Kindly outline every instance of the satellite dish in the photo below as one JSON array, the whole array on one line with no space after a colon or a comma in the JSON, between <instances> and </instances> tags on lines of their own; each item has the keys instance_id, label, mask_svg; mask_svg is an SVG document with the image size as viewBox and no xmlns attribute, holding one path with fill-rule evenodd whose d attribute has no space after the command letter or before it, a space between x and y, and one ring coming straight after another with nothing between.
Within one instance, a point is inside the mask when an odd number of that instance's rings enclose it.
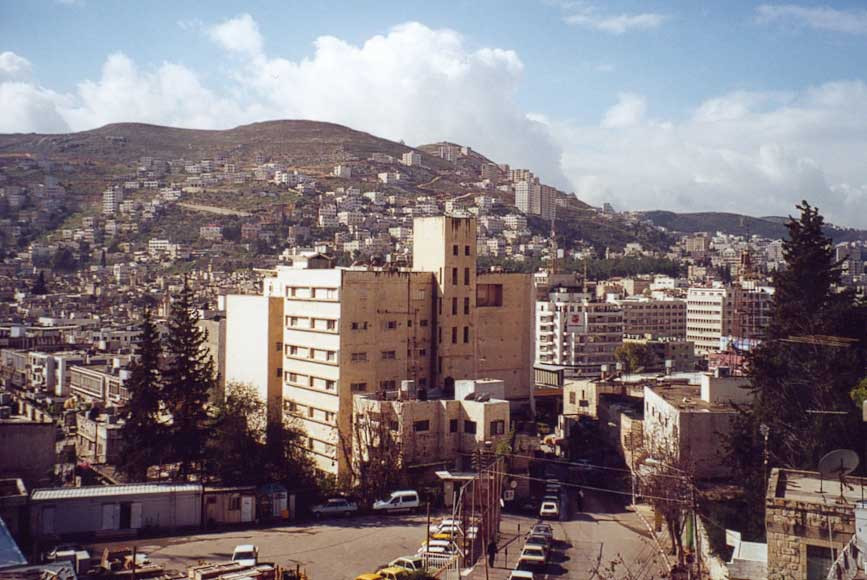
<instances>
[{"instance_id":1,"label":"satellite dish","mask_svg":"<svg viewBox=\"0 0 867 580\"><path fill-rule=\"evenodd\" d=\"M858 467L859 461L859 457L855 451L848 449L838 449L828 453L821 458L818 465L818 469L820 474L820 493L824 493L822 484L825 478L835 477L839 479L840 485L840 497L838 501L845 504L844 490L844 486L849 487L845 482L845 477L851 473Z\"/></svg>"},{"instance_id":2,"label":"satellite dish","mask_svg":"<svg viewBox=\"0 0 867 580\"><path fill-rule=\"evenodd\" d=\"M818 471L823 478L828 477L842 477L850 474L859 466L859 457L855 451L848 449L838 449L830 452L823 456L819 462L818 467Z\"/></svg>"}]
</instances>

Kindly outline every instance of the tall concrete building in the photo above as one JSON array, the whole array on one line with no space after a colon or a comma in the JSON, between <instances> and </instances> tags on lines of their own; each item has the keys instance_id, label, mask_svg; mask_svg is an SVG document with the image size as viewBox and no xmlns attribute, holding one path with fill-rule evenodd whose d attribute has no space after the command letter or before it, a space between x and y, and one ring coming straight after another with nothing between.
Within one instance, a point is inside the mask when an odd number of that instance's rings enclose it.
<instances>
[{"instance_id":1,"label":"tall concrete building","mask_svg":"<svg viewBox=\"0 0 867 580\"><path fill-rule=\"evenodd\" d=\"M292 417L307 435L307 445L321 471L343 477L348 471L354 394L397 394L403 381L413 381L414 388L430 396L450 396L457 380L483 377L503 380L505 399L516 401L529 398L532 373L532 285L530 276L521 274L476 274L476 224L473 218L440 217L416 218L413 233L413 269L409 271L332 268L321 262L299 260L292 266L277 267L263 282L263 297L241 297L260 304L267 297L267 312L252 312L235 304L234 297L227 298L226 382L245 376L263 393L267 393L270 415ZM279 357L252 356L256 348L280 353ZM281 380L280 397L272 393L272 378ZM282 340L275 340L270 330L277 319ZM234 371L252 361L257 370Z\"/></svg>"},{"instance_id":2,"label":"tall concrete building","mask_svg":"<svg viewBox=\"0 0 867 580\"><path fill-rule=\"evenodd\" d=\"M685 300L679 299L667 299L661 300L653 299L642 296L632 296L616 301L623 311L624 335L650 335L654 337L667 337L679 339L686 339L686 318L687 304Z\"/></svg>"},{"instance_id":3,"label":"tall concrete building","mask_svg":"<svg viewBox=\"0 0 867 580\"><path fill-rule=\"evenodd\" d=\"M106 215L114 215L118 212L120 204L123 202L123 190L118 187L109 187L103 192L102 205L102 213Z\"/></svg>"},{"instance_id":4,"label":"tall concrete building","mask_svg":"<svg viewBox=\"0 0 867 580\"><path fill-rule=\"evenodd\" d=\"M687 340L694 342L697 355L703 355L724 350L726 341L738 341L747 346L752 342L761 338L769 320L773 289L747 281L730 286L694 287L688 289L686 320Z\"/></svg>"},{"instance_id":5,"label":"tall concrete building","mask_svg":"<svg viewBox=\"0 0 867 580\"><path fill-rule=\"evenodd\" d=\"M591 377L600 375L603 364L614 367L615 361L614 352L623 341L623 314L621 308L616 304L591 300L590 294L577 287L563 286L552 286L546 298L536 301L536 362L565 367L567 376L574 377Z\"/></svg>"},{"instance_id":6,"label":"tall concrete building","mask_svg":"<svg viewBox=\"0 0 867 580\"><path fill-rule=\"evenodd\" d=\"M525 214L541 216L546 219L553 219L556 214L556 192L555 188L540 183L537 177L520 181L515 184L515 204L517 208Z\"/></svg>"}]
</instances>

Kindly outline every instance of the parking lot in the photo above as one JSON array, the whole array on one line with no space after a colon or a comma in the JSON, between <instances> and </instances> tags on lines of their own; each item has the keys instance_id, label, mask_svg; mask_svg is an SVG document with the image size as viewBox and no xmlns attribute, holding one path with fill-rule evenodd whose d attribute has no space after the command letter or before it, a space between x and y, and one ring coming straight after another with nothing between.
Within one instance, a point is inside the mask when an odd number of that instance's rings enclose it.
<instances>
[{"instance_id":1,"label":"parking lot","mask_svg":"<svg viewBox=\"0 0 867 580\"><path fill-rule=\"evenodd\" d=\"M354 579L358 574L371 571L397 557L415 553L425 538L426 517L422 515L404 516L387 516L378 515L346 518L336 518L294 525L140 540L135 543L138 550L148 554L154 563L183 572L187 567L200 561L229 561L235 546L241 544L255 544L260 548L259 560L289 567L298 564L309 573L314 580L341 579ZM129 546L128 542L114 542L98 546Z\"/></svg>"},{"instance_id":2,"label":"parking lot","mask_svg":"<svg viewBox=\"0 0 867 580\"><path fill-rule=\"evenodd\" d=\"M315 580L354 579L358 574L371 571L397 557L415 553L425 538L426 519L425 515L389 516L376 515L345 518L326 518L320 521L266 528L241 530L139 540L135 544L138 550L149 555L153 562L183 572L187 566L203 561L228 561L236 544L254 544L260 548L260 561L287 566L300 565ZM593 578L595 570L622 556L624 563L618 565L621 572L617 577L625 577L627 568L632 571L655 567L656 551L637 514L623 510L622 501L607 494L589 492L584 499L585 512L577 513L573 494L567 494L564 504L566 510L561 521L552 521L555 538L551 558L542 578ZM495 568L488 571L489 579L507 578L520 553L526 531L539 519L531 514L524 515L504 514ZM472 577L484 578L484 562L480 560ZM130 542L114 542L97 546L132 546Z\"/></svg>"}]
</instances>

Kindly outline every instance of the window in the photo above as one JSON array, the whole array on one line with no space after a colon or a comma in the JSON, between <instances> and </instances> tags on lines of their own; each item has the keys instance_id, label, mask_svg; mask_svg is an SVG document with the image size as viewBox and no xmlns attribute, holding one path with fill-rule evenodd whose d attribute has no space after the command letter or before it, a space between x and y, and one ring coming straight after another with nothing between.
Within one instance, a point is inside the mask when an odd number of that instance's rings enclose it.
<instances>
[{"instance_id":1,"label":"window","mask_svg":"<svg viewBox=\"0 0 867 580\"><path fill-rule=\"evenodd\" d=\"M419 322L419 325L422 327L427 327L428 325L428 320L424 319Z\"/></svg>"},{"instance_id":2,"label":"window","mask_svg":"<svg viewBox=\"0 0 867 580\"><path fill-rule=\"evenodd\" d=\"M456 243L454 246L453 244L453 254L454 256L458 256L459 254L459 247Z\"/></svg>"},{"instance_id":3,"label":"window","mask_svg":"<svg viewBox=\"0 0 867 580\"><path fill-rule=\"evenodd\" d=\"M503 284L478 284L476 293L477 297L476 303L477 307L499 307L503 306Z\"/></svg>"},{"instance_id":4,"label":"window","mask_svg":"<svg viewBox=\"0 0 867 580\"><path fill-rule=\"evenodd\" d=\"M398 431L399 429L399 425L398 421L391 420L393 421L389 421L389 429L392 431ZM397 498L394 499L396 500L392 500L392 503L396 503Z\"/></svg>"},{"instance_id":5,"label":"window","mask_svg":"<svg viewBox=\"0 0 867 580\"><path fill-rule=\"evenodd\" d=\"M396 381L394 380L385 380L380 382L380 389L383 390L394 390L396 387Z\"/></svg>"},{"instance_id":6,"label":"window","mask_svg":"<svg viewBox=\"0 0 867 580\"><path fill-rule=\"evenodd\" d=\"M414 422L413 427L414 432L420 432L429 431L430 428L428 419L427 420L419 421Z\"/></svg>"},{"instance_id":7,"label":"window","mask_svg":"<svg viewBox=\"0 0 867 580\"><path fill-rule=\"evenodd\" d=\"M452 433L456 433L458 430L458 420L456 419L451 419L449 423L449 432Z\"/></svg>"},{"instance_id":8,"label":"window","mask_svg":"<svg viewBox=\"0 0 867 580\"><path fill-rule=\"evenodd\" d=\"M576 404L576 393L574 392L570 392L569 395L569 403L573 405Z\"/></svg>"},{"instance_id":9,"label":"window","mask_svg":"<svg viewBox=\"0 0 867 580\"><path fill-rule=\"evenodd\" d=\"M426 349L419 349L418 354L419 357L425 357L426 355Z\"/></svg>"},{"instance_id":10,"label":"window","mask_svg":"<svg viewBox=\"0 0 867 580\"><path fill-rule=\"evenodd\" d=\"M470 245L465 245L464 249L465 255L466 256L470 256L471 254L471 249Z\"/></svg>"},{"instance_id":11,"label":"window","mask_svg":"<svg viewBox=\"0 0 867 580\"><path fill-rule=\"evenodd\" d=\"M332 412L325 412L325 418L326 422L333 422L334 418L334 413Z\"/></svg>"},{"instance_id":12,"label":"window","mask_svg":"<svg viewBox=\"0 0 867 580\"><path fill-rule=\"evenodd\" d=\"M469 297L465 297L463 303L463 310L465 315L468 315L470 310L470 299Z\"/></svg>"},{"instance_id":13,"label":"window","mask_svg":"<svg viewBox=\"0 0 867 580\"><path fill-rule=\"evenodd\" d=\"M276 378L280 378L282 375L282 367L278 367L275 374L276 376Z\"/></svg>"},{"instance_id":14,"label":"window","mask_svg":"<svg viewBox=\"0 0 867 580\"><path fill-rule=\"evenodd\" d=\"M308 414L308 418L313 418L315 413L315 409L313 407L309 407L307 408Z\"/></svg>"},{"instance_id":15,"label":"window","mask_svg":"<svg viewBox=\"0 0 867 580\"><path fill-rule=\"evenodd\" d=\"M387 329L396 329L397 327L397 321L387 321L385 325L386 330Z\"/></svg>"},{"instance_id":16,"label":"window","mask_svg":"<svg viewBox=\"0 0 867 580\"><path fill-rule=\"evenodd\" d=\"M367 330L368 326L368 322L352 322L351 325L351 329L354 330Z\"/></svg>"},{"instance_id":17,"label":"window","mask_svg":"<svg viewBox=\"0 0 867 580\"><path fill-rule=\"evenodd\" d=\"M239 511L240 509L241 500L240 496L232 496L229 501L229 505L228 509L231 511Z\"/></svg>"},{"instance_id":18,"label":"window","mask_svg":"<svg viewBox=\"0 0 867 580\"><path fill-rule=\"evenodd\" d=\"M442 343L442 327L438 327L438 342L441 343Z\"/></svg>"},{"instance_id":19,"label":"window","mask_svg":"<svg viewBox=\"0 0 867 580\"><path fill-rule=\"evenodd\" d=\"M458 301L457 297L453 297L452 300L452 315L457 315L458 313Z\"/></svg>"},{"instance_id":20,"label":"window","mask_svg":"<svg viewBox=\"0 0 867 580\"><path fill-rule=\"evenodd\" d=\"M457 342L457 327L452 327L451 330L451 340L452 344L456 344Z\"/></svg>"},{"instance_id":21,"label":"window","mask_svg":"<svg viewBox=\"0 0 867 580\"><path fill-rule=\"evenodd\" d=\"M391 350L393 351L382 351L381 355L383 360L392 360L396 358L396 351Z\"/></svg>"},{"instance_id":22,"label":"window","mask_svg":"<svg viewBox=\"0 0 867 580\"><path fill-rule=\"evenodd\" d=\"M453 266L452 271L452 285L457 286L458 284L458 268Z\"/></svg>"},{"instance_id":23,"label":"window","mask_svg":"<svg viewBox=\"0 0 867 580\"><path fill-rule=\"evenodd\" d=\"M501 435L505 433L505 424L504 420L496 420L490 422L490 435Z\"/></svg>"},{"instance_id":24,"label":"window","mask_svg":"<svg viewBox=\"0 0 867 580\"><path fill-rule=\"evenodd\" d=\"M326 380L325 382L325 386L326 390L334 390L336 385L335 381L331 380Z\"/></svg>"},{"instance_id":25,"label":"window","mask_svg":"<svg viewBox=\"0 0 867 580\"><path fill-rule=\"evenodd\" d=\"M412 327L413 323L414 322L410 319L408 319L407 322L407 327L410 328Z\"/></svg>"},{"instance_id":26,"label":"window","mask_svg":"<svg viewBox=\"0 0 867 580\"><path fill-rule=\"evenodd\" d=\"M327 320L326 322L326 326L327 330L335 330L336 328L336 321L332 320Z\"/></svg>"},{"instance_id":27,"label":"window","mask_svg":"<svg viewBox=\"0 0 867 580\"><path fill-rule=\"evenodd\" d=\"M437 299L438 311L438 315L442 315L442 299L441 297Z\"/></svg>"},{"instance_id":28,"label":"window","mask_svg":"<svg viewBox=\"0 0 867 580\"><path fill-rule=\"evenodd\" d=\"M277 352L281 352L282 350L282 342L278 341L275 344L275 351Z\"/></svg>"},{"instance_id":29,"label":"window","mask_svg":"<svg viewBox=\"0 0 867 580\"><path fill-rule=\"evenodd\" d=\"M367 389L367 383L363 382L359 382L361 383L351 383L350 386L350 390L353 392L365 392Z\"/></svg>"},{"instance_id":30,"label":"window","mask_svg":"<svg viewBox=\"0 0 867 580\"><path fill-rule=\"evenodd\" d=\"M297 383L298 381L298 375L295 373L290 373L292 372L288 373L288 378L289 382Z\"/></svg>"},{"instance_id":31,"label":"window","mask_svg":"<svg viewBox=\"0 0 867 580\"><path fill-rule=\"evenodd\" d=\"M352 353L351 356L351 362L367 362L367 353L365 352L360 352L358 353Z\"/></svg>"},{"instance_id":32,"label":"window","mask_svg":"<svg viewBox=\"0 0 867 580\"><path fill-rule=\"evenodd\" d=\"M476 434L476 423L473 421L465 420L464 423L464 433L469 434Z\"/></svg>"},{"instance_id":33,"label":"window","mask_svg":"<svg viewBox=\"0 0 867 580\"><path fill-rule=\"evenodd\" d=\"M470 270L467 266L464 269L464 285L470 285Z\"/></svg>"}]
</instances>

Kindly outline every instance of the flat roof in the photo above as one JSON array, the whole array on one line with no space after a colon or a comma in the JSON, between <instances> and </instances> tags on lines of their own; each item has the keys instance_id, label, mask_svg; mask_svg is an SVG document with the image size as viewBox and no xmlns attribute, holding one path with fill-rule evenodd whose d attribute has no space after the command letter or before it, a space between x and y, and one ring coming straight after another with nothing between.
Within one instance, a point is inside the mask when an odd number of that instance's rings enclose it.
<instances>
[{"instance_id":1,"label":"flat roof","mask_svg":"<svg viewBox=\"0 0 867 580\"><path fill-rule=\"evenodd\" d=\"M139 484L104 486L89 486L76 488L72 487L66 488L46 488L32 490L31 501L49 501L65 499L107 497L134 495L141 495L171 493L189 493L202 491L201 484L165 484L155 483L153 484Z\"/></svg>"},{"instance_id":2,"label":"flat roof","mask_svg":"<svg viewBox=\"0 0 867 580\"><path fill-rule=\"evenodd\" d=\"M650 386L652 391L672 406L681 411L688 412L709 412L732 413L736 412L735 408L729 404L721 403L709 403L701 399L701 386L693 385L673 384L675 385L656 385Z\"/></svg>"},{"instance_id":3,"label":"flat roof","mask_svg":"<svg viewBox=\"0 0 867 580\"><path fill-rule=\"evenodd\" d=\"M776 487L774 491L774 497L787 500L833 506L839 505L841 497L851 506L867 497L867 478L853 477L847 476L841 490L840 480L835 477L821 478L818 472L811 472L780 469Z\"/></svg>"}]
</instances>

